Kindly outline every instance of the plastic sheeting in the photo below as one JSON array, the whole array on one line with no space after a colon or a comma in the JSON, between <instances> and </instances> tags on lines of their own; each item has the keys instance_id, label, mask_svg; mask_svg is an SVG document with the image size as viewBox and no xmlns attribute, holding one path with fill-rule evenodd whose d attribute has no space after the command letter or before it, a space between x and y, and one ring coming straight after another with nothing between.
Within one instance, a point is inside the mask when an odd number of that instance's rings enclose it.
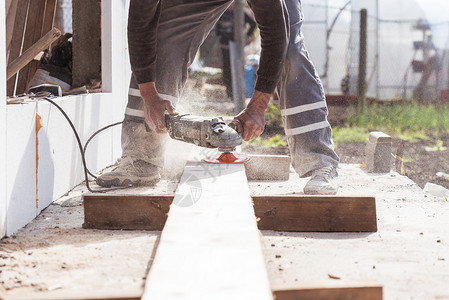
<instances>
[{"instance_id":1,"label":"plastic sheeting","mask_svg":"<svg viewBox=\"0 0 449 300\"><path fill-rule=\"evenodd\" d=\"M424 12L424 16L427 20L430 25L432 32L433 38L433 42L436 48L441 49L449 49L449 0L416 0L417 3Z\"/></svg>"},{"instance_id":2,"label":"plastic sheeting","mask_svg":"<svg viewBox=\"0 0 449 300\"><path fill-rule=\"evenodd\" d=\"M360 10L364 8L368 9L368 53L367 64L368 96L383 99L401 98L408 99L415 97L416 87L420 85L425 91L425 96L430 100L438 99L449 87L449 0L352 0L350 6L344 7L348 0L301 0L305 17L303 29L306 46L317 69L322 78L327 94L339 94L343 93L341 86L342 78L349 77L349 90L350 94L356 94L358 67L359 32ZM433 59L437 62L427 79L415 64L428 64L429 59ZM423 30L417 26L418 22L422 24L428 22L431 30ZM416 46L421 43L427 46L426 51ZM331 25L338 15L335 25L328 36ZM344 10L339 14L340 9Z\"/></svg>"}]
</instances>

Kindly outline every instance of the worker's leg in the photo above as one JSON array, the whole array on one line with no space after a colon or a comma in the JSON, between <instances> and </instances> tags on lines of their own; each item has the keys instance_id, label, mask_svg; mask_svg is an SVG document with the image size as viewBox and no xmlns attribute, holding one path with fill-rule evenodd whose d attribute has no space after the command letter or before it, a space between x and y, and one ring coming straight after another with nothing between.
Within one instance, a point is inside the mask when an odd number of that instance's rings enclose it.
<instances>
[{"instance_id":1,"label":"worker's leg","mask_svg":"<svg viewBox=\"0 0 449 300\"><path fill-rule=\"evenodd\" d=\"M207 36L220 16L230 4L232 0L199 0L187 2L183 0L163 0L158 30L156 86L160 94L166 99L170 100L175 106L180 97L187 78L187 69L194 59L199 47ZM103 186L120 185L135 185L153 183L158 181L160 177L159 173L164 164L164 146L167 138L167 134L158 134L152 131L147 131L144 124L143 103L140 97L140 93L134 77L132 77L128 97L128 103L122 128L122 159L117 168L111 172L104 174L97 179L97 183Z\"/></svg>"},{"instance_id":2,"label":"worker's leg","mask_svg":"<svg viewBox=\"0 0 449 300\"><path fill-rule=\"evenodd\" d=\"M327 119L328 114L323 87L304 45L304 38L301 31L303 17L301 9L301 2L297 0L286 0L290 21L290 38L286 61L282 78L279 87L281 104L280 106L292 160L293 167L300 176L308 176L314 171L328 167L329 171L333 177L337 177L336 170L339 159L334 150L332 138L332 131ZM322 193L334 193L336 186L323 188L333 191L322 191Z\"/></svg>"}]
</instances>

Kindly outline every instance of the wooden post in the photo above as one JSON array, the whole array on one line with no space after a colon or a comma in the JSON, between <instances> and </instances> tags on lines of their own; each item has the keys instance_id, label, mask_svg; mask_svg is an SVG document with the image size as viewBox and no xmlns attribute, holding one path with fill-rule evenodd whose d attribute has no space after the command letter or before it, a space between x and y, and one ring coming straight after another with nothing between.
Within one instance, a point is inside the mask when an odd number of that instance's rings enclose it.
<instances>
[{"instance_id":1,"label":"wooden post","mask_svg":"<svg viewBox=\"0 0 449 300\"><path fill-rule=\"evenodd\" d=\"M76 88L89 83L91 79L100 78L102 73L101 66L101 62L102 58L101 53L101 2L98 0L72 0L73 16L73 23L72 21L73 31L72 46L73 50L72 67L72 88ZM116 22L123 19L117 19ZM112 64L116 64L115 60Z\"/></svg>"},{"instance_id":2,"label":"wooden post","mask_svg":"<svg viewBox=\"0 0 449 300\"><path fill-rule=\"evenodd\" d=\"M229 50L233 53L231 61L231 68L233 68L233 74L232 78L233 84L234 112L237 114L245 108L245 76L244 67L245 63L244 50L244 41L245 37L244 30L244 14L243 7L244 5L243 0L235 0L234 3L233 13L234 39L234 45L233 50Z\"/></svg>"},{"instance_id":3,"label":"wooden post","mask_svg":"<svg viewBox=\"0 0 449 300\"><path fill-rule=\"evenodd\" d=\"M367 10L363 8L360 12L360 37L359 41L360 45L359 54L359 62L358 83L358 87L357 91L358 95L358 111L360 115L365 111L366 107L366 83L367 61Z\"/></svg>"}]
</instances>

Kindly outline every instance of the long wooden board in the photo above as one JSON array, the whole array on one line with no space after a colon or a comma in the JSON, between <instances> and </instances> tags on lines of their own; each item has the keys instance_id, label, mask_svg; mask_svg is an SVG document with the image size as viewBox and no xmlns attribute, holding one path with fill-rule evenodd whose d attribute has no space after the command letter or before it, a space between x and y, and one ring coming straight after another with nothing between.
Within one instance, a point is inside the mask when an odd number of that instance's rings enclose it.
<instances>
[{"instance_id":1,"label":"long wooden board","mask_svg":"<svg viewBox=\"0 0 449 300\"><path fill-rule=\"evenodd\" d=\"M292 196L253 196L255 214L258 219L258 229L263 230L311 232L377 232L377 226L375 197L345 196L315 196L296 195ZM162 230L173 196L143 195L132 195L88 194L84 197L85 220L84 228L117 229Z\"/></svg>"},{"instance_id":2,"label":"long wooden board","mask_svg":"<svg viewBox=\"0 0 449 300\"><path fill-rule=\"evenodd\" d=\"M305 232L377 232L377 224L375 197L320 196L300 196L292 195L290 196L261 196L253 197L256 217L260 218L258 225L260 230L290 231Z\"/></svg>"},{"instance_id":3,"label":"long wooden board","mask_svg":"<svg viewBox=\"0 0 449 300\"><path fill-rule=\"evenodd\" d=\"M259 233L256 223L243 165L221 165L199 164L186 166L172 204L146 284L143 299L246 299L273 299L264 262Z\"/></svg>"}]
</instances>

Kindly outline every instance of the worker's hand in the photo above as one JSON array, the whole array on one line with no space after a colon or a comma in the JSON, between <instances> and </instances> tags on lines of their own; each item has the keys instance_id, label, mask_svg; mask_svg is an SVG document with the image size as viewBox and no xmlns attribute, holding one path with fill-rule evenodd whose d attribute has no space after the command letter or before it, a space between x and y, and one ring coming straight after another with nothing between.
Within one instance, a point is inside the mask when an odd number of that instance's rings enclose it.
<instances>
[{"instance_id":1,"label":"worker's hand","mask_svg":"<svg viewBox=\"0 0 449 300\"><path fill-rule=\"evenodd\" d=\"M254 91L254 93L247 107L235 117L233 122L237 124L237 128L243 127L243 130L239 132L242 136L243 140L248 141L255 138L259 136L263 133L265 126L265 112L272 94L263 93L258 91Z\"/></svg>"},{"instance_id":2,"label":"worker's hand","mask_svg":"<svg viewBox=\"0 0 449 300\"><path fill-rule=\"evenodd\" d=\"M172 101L167 100L160 96L156 89L154 82L148 82L150 83L139 84L139 89L144 103L144 107L145 121L151 129L159 133L166 133L167 131L165 124L165 112L168 112L170 114L178 114L175 109L171 102Z\"/></svg>"}]
</instances>

